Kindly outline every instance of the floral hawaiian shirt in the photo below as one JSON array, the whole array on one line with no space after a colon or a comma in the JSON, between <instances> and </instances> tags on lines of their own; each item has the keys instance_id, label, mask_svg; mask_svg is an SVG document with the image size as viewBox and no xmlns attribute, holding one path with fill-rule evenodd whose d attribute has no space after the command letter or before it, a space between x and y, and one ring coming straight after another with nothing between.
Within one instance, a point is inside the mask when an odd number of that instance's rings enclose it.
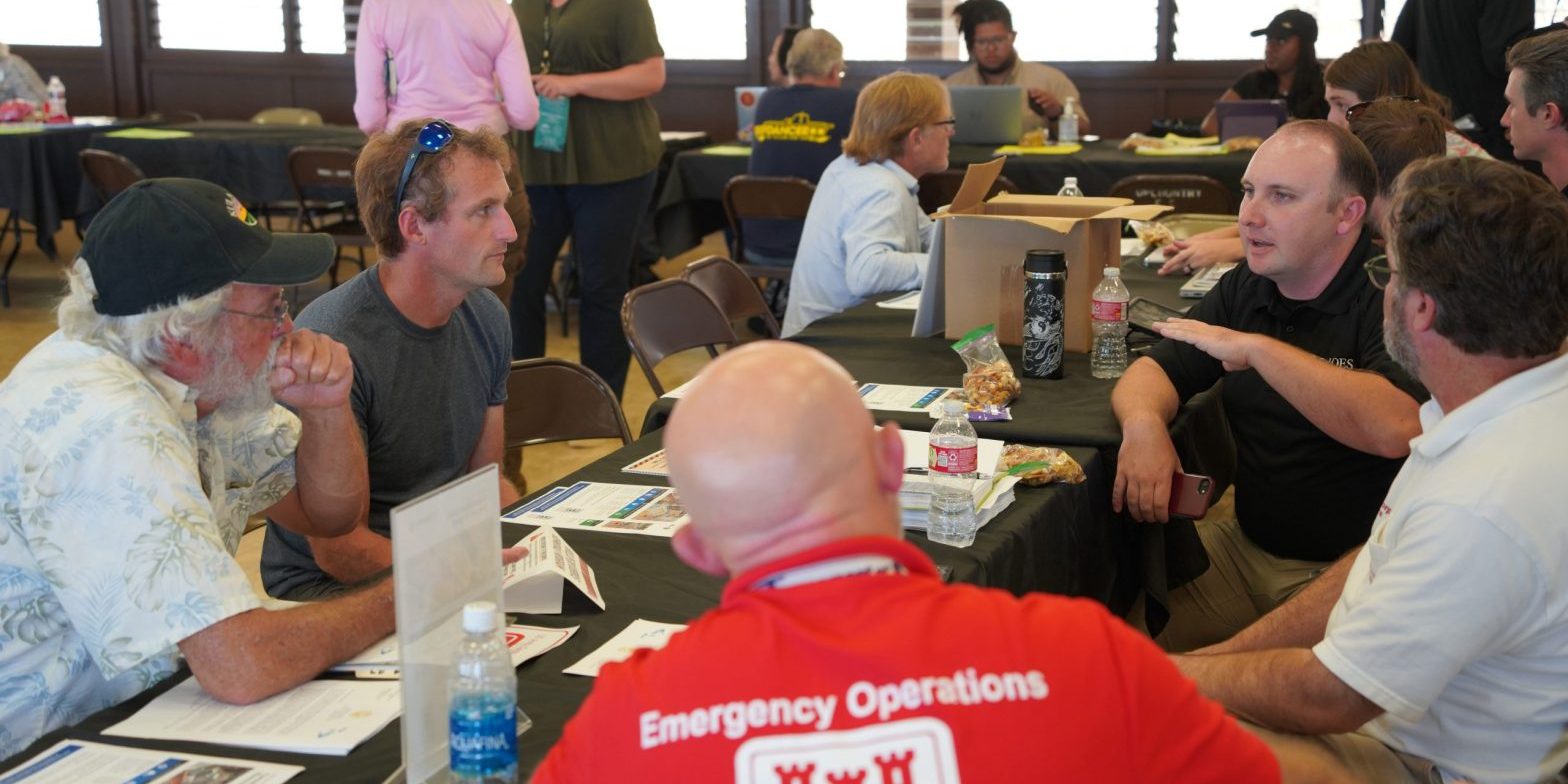
<instances>
[{"instance_id":1,"label":"floral hawaiian shirt","mask_svg":"<svg viewBox=\"0 0 1568 784\"><path fill-rule=\"evenodd\" d=\"M0 758L13 755L42 734L139 693L171 674L178 665L177 642L223 619L261 606L234 556L248 517L280 500L294 485L294 451L301 430L297 417L277 405L244 420L216 415L197 420L194 391L157 370L142 370L113 352L54 334L35 347L0 385Z\"/></svg>"}]
</instances>

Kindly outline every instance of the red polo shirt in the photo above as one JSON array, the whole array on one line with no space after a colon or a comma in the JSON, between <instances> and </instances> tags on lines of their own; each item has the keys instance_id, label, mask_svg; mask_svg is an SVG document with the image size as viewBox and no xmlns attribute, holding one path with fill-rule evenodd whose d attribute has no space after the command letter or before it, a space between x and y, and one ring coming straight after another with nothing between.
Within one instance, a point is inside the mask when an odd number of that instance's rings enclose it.
<instances>
[{"instance_id":1,"label":"red polo shirt","mask_svg":"<svg viewBox=\"0 0 1568 784\"><path fill-rule=\"evenodd\" d=\"M906 542L862 537L819 547L739 575L727 585L720 607L704 615L657 653L644 652L603 670L593 691L535 775L538 782L685 781L785 784L950 784L960 781L1279 782L1279 769L1268 749L1197 692L1154 645L1090 601L1040 595L1020 599L1002 591L942 584L927 556Z\"/></svg>"}]
</instances>

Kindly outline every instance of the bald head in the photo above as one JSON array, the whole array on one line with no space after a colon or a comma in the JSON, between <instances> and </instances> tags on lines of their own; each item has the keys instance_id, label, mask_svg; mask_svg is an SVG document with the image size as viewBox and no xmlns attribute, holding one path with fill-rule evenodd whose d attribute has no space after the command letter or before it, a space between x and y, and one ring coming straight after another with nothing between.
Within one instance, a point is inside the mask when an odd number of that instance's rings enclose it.
<instances>
[{"instance_id":1,"label":"bald head","mask_svg":"<svg viewBox=\"0 0 1568 784\"><path fill-rule=\"evenodd\" d=\"M896 496L902 473L902 447L895 428L876 429L847 372L817 351L791 343L767 340L728 352L706 368L692 391L676 405L664 437L672 479L693 522L676 540L677 553L694 567L711 572L735 573L776 558L845 537L867 535L899 536Z\"/></svg>"}]
</instances>

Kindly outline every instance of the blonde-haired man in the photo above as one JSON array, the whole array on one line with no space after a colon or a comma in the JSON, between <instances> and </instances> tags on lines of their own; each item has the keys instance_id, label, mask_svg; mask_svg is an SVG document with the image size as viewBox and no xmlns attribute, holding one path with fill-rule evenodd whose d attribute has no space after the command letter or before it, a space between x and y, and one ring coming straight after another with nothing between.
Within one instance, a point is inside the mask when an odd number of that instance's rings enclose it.
<instances>
[{"instance_id":1,"label":"blonde-haired man","mask_svg":"<svg viewBox=\"0 0 1568 784\"><path fill-rule=\"evenodd\" d=\"M854 306L873 294L914 289L924 284L926 256L934 224L921 210L916 196L919 176L945 170L954 123L946 89L935 77L899 72L878 78L865 87L858 98L851 131L843 145L844 153L825 169L807 216L797 253L783 335L788 338L816 320Z\"/></svg>"}]
</instances>

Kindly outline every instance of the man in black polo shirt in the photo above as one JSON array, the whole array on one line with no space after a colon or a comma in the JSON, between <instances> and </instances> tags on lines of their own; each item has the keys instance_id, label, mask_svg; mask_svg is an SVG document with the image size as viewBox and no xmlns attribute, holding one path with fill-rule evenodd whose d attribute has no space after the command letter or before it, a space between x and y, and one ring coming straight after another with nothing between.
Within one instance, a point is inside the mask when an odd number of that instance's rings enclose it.
<instances>
[{"instance_id":1,"label":"man in black polo shirt","mask_svg":"<svg viewBox=\"0 0 1568 784\"><path fill-rule=\"evenodd\" d=\"M1375 251L1364 219L1378 184L1374 165L1365 147L1345 130L1323 121L1297 121L1284 126L1257 151L1244 176L1239 225L1247 262L1224 277L1187 318L1164 323L1163 342L1130 366L1111 396L1123 434L1112 506L1142 522L1167 522L1171 477L1181 469L1167 429L1181 402L1225 379L1221 397L1237 445L1236 520L1205 520L1197 525L1212 565L1198 580L1170 593L1171 622L1157 640L1169 650L1186 650L1223 640L1291 596L1338 556L1365 541L1376 511L1419 428L1417 398L1426 395L1386 353L1382 333L1382 294L1371 285L1361 266Z\"/></svg>"}]
</instances>

